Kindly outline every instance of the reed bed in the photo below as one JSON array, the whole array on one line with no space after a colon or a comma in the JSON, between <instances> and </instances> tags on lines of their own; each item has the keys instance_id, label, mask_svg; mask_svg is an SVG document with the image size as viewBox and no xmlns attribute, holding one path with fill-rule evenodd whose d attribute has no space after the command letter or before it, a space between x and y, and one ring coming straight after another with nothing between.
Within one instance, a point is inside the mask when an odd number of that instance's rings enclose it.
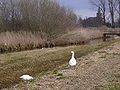
<instances>
[{"instance_id":1,"label":"reed bed","mask_svg":"<svg viewBox=\"0 0 120 90\"><path fill-rule=\"evenodd\" d=\"M0 33L0 53L11 52L17 51L30 50L38 48L40 49L46 47L44 48L59 46L73 45L80 44L78 45L83 44L84 44L88 42L89 40L102 37L102 32L100 30L92 29L78 28L80 29L74 29L70 31L70 30L65 33L61 35L58 34L53 38L48 37L48 35L46 33L40 32L21 31L17 32L12 31L10 32L4 32Z\"/></svg>"},{"instance_id":2,"label":"reed bed","mask_svg":"<svg viewBox=\"0 0 120 90\"><path fill-rule=\"evenodd\" d=\"M96 29L98 28L80 28L78 29L74 29L76 30L69 31L63 35L60 35L62 36L55 38L57 39L52 40L53 44L54 42L56 46L57 46L72 45L70 44L74 45L79 44L84 44L93 39L101 38L103 36L102 31L98 30Z\"/></svg>"},{"instance_id":3,"label":"reed bed","mask_svg":"<svg viewBox=\"0 0 120 90\"><path fill-rule=\"evenodd\" d=\"M36 48L42 48L42 44L43 46L47 40L47 36L43 33L37 32L36 33L24 31L20 31L18 32L4 32L0 33L0 51L1 53L15 51L28 50Z\"/></svg>"}]
</instances>

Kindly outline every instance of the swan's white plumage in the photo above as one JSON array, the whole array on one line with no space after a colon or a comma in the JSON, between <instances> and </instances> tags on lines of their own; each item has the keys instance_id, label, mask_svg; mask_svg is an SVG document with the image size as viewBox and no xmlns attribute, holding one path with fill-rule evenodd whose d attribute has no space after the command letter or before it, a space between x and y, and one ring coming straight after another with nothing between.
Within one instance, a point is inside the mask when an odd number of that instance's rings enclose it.
<instances>
[{"instance_id":1,"label":"swan's white plumage","mask_svg":"<svg viewBox=\"0 0 120 90\"><path fill-rule=\"evenodd\" d=\"M71 60L70 58L69 65L71 66L75 66L77 62L76 61L75 57L74 56L74 51L71 51L72 55Z\"/></svg>"},{"instance_id":2,"label":"swan's white plumage","mask_svg":"<svg viewBox=\"0 0 120 90\"><path fill-rule=\"evenodd\" d=\"M20 78L24 80L29 80L33 79L33 77L29 75L22 75Z\"/></svg>"}]
</instances>

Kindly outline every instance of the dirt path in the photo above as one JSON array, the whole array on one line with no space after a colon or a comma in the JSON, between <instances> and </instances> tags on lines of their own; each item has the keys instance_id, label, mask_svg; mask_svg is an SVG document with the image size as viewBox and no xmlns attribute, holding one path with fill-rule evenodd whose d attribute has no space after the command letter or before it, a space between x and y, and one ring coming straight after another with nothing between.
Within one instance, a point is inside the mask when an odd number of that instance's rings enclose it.
<instances>
[{"instance_id":1,"label":"dirt path","mask_svg":"<svg viewBox=\"0 0 120 90\"><path fill-rule=\"evenodd\" d=\"M120 43L116 43L110 46L93 53L90 54L81 58L77 59L77 65L74 70L69 68L67 69L59 70L57 74L52 74L46 75L42 77L41 78L41 79L33 83L28 84L24 87L20 88L20 90L92 90L97 86L104 85L105 83L112 82L120 82L120 77L118 78L114 76L120 74ZM16 88L16 90L19 90L19 88Z\"/></svg>"}]
</instances>

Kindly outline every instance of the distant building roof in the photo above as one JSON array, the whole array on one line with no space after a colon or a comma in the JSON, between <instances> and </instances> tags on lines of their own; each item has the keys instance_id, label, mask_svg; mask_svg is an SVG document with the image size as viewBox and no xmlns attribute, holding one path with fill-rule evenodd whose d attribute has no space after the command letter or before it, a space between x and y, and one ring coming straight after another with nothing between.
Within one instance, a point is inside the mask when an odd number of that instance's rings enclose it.
<instances>
[{"instance_id":1,"label":"distant building roof","mask_svg":"<svg viewBox=\"0 0 120 90\"><path fill-rule=\"evenodd\" d=\"M98 9L98 13L97 11L96 17L90 17L84 20L83 21L83 26L88 27L97 27L103 25L102 13L101 12L99 7Z\"/></svg>"}]
</instances>

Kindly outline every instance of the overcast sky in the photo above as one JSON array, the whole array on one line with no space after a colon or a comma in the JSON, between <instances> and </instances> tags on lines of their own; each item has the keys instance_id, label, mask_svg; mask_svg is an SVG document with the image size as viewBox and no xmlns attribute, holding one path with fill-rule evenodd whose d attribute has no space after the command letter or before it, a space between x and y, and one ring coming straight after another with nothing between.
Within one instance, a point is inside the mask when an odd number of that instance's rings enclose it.
<instances>
[{"instance_id":1,"label":"overcast sky","mask_svg":"<svg viewBox=\"0 0 120 90\"><path fill-rule=\"evenodd\" d=\"M96 15L96 11L92 9L94 8L91 8L91 5L89 0L58 0L56 1L60 3L60 5L62 5L73 10L74 10L75 13L79 16L84 17L82 18L87 17L94 17Z\"/></svg>"}]
</instances>

